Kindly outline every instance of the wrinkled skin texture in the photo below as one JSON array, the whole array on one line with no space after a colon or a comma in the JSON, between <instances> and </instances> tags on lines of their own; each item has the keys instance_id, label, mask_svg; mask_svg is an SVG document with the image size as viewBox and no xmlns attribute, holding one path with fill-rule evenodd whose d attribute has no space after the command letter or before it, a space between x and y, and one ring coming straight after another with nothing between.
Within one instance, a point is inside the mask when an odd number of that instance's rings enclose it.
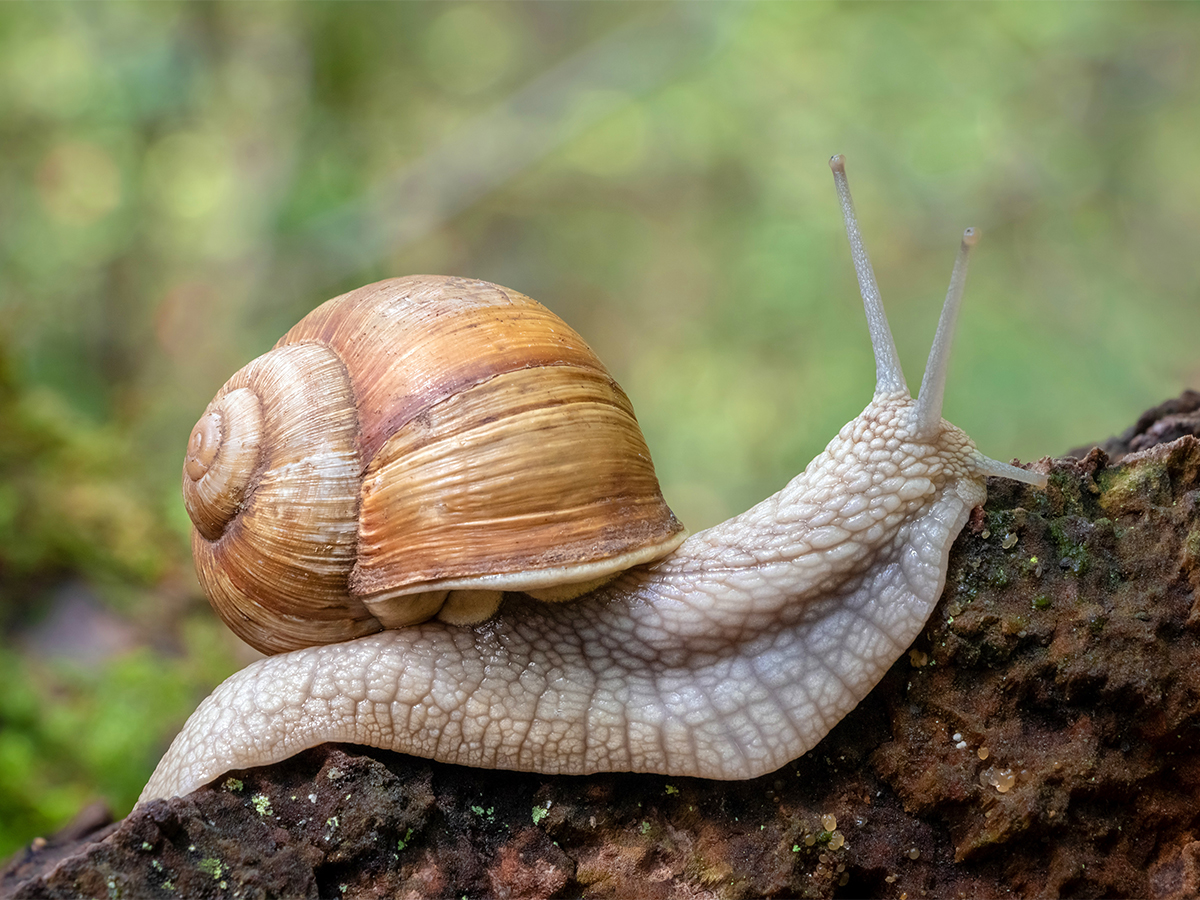
<instances>
[{"instance_id":1,"label":"wrinkled skin texture","mask_svg":"<svg viewBox=\"0 0 1200 900\"><path fill-rule=\"evenodd\" d=\"M155 771L140 801L185 794L231 769L267 764L327 741L353 742L473 766L568 774L629 771L743 780L771 771L809 750L871 689L922 628L943 587L949 546L985 492L974 446L961 431L944 422L932 441L915 440L908 429L913 401L904 392L880 395L785 489L741 515L691 538L672 555L574 603L547 606L513 596L494 619L473 629L434 622L263 659L228 679L198 708Z\"/></svg>"}]
</instances>

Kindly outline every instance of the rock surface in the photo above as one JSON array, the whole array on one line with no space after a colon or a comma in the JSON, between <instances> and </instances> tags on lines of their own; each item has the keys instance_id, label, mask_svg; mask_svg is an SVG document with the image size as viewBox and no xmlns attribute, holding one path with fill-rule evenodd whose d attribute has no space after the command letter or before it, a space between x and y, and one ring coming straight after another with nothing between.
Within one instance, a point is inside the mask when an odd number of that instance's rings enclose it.
<instances>
[{"instance_id":1,"label":"rock surface","mask_svg":"<svg viewBox=\"0 0 1200 900\"><path fill-rule=\"evenodd\" d=\"M1048 492L997 480L953 548L946 591L921 637L864 702L805 757L753 782L721 782L631 774L559 777L467 769L359 747L325 745L268 768L238 772L185 798L154 802L119 823L98 827L93 814L71 833L33 844L0 872L0 894L13 897L939 897L1196 897L1200 889L1200 515L1200 395L1190 392L1149 413L1108 447L1054 462Z\"/></svg>"}]
</instances>

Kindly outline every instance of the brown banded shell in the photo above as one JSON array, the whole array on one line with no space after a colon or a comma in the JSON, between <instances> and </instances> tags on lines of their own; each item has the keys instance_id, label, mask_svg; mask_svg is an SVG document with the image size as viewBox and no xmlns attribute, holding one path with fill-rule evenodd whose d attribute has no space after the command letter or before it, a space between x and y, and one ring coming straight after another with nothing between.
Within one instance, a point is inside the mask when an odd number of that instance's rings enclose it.
<instances>
[{"instance_id":1,"label":"brown banded shell","mask_svg":"<svg viewBox=\"0 0 1200 900\"><path fill-rule=\"evenodd\" d=\"M522 294L480 281L417 275L369 285L322 304L285 335L273 350L243 368L223 387L193 431L184 468L184 499L196 528L193 543L199 577L214 606L234 631L265 653L345 640L388 627L402 627L436 615L455 624L479 621L493 613L504 591L526 591L547 600L567 599L599 585L627 567L659 558L678 546L685 534L661 496L649 454L628 399L580 337L547 309Z\"/></svg>"}]
</instances>

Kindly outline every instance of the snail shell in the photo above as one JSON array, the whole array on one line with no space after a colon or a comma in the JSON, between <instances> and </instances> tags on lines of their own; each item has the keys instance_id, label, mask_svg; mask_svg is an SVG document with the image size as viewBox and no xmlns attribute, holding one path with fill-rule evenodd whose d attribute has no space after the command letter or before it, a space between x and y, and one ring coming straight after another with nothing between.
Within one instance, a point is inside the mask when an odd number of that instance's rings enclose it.
<instances>
[{"instance_id":1,"label":"snail shell","mask_svg":"<svg viewBox=\"0 0 1200 900\"><path fill-rule=\"evenodd\" d=\"M481 281L416 275L372 284L328 301L300 321L271 350L236 373L215 397L191 433L183 474L184 501L194 525L193 551L199 578L216 611L246 642L267 653L336 642L437 617L458 624L481 621L493 613L504 591L526 591L543 600L568 599L602 584L626 568L662 557L681 543L686 533L665 503L629 400L580 336L544 307L520 293Z\"/></svg>"}]
</instances>

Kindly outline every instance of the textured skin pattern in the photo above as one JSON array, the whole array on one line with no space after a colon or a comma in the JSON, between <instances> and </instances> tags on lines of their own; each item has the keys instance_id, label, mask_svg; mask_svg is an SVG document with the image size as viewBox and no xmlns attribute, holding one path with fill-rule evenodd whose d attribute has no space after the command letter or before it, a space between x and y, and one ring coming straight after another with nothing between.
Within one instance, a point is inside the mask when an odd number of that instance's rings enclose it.
<instances>
[{"instance_id":1,"label":"textured skin pattern","mask_svg":"<svg viewBox=\"0 0 1200 900\"><path fill-rule=\"evenodd\" d=\"M260 660L228 679L192 715L145 787L141 801L187 793L231 769L270 763L325 741L347 741L468 765L559 773L638 771L727 779L749 778L771 771L812 748L877 682L921 630L943 587L949 548L972 508L985 500L984 482L970 438L946 422L933 444L911 440L906 425L914 402L901 392L879 396L786 488L739 516L688 539L673 555L569 604L546 605L511 594L494 619L473 629L430 623Z\"/></svg>"}]
</instances>

